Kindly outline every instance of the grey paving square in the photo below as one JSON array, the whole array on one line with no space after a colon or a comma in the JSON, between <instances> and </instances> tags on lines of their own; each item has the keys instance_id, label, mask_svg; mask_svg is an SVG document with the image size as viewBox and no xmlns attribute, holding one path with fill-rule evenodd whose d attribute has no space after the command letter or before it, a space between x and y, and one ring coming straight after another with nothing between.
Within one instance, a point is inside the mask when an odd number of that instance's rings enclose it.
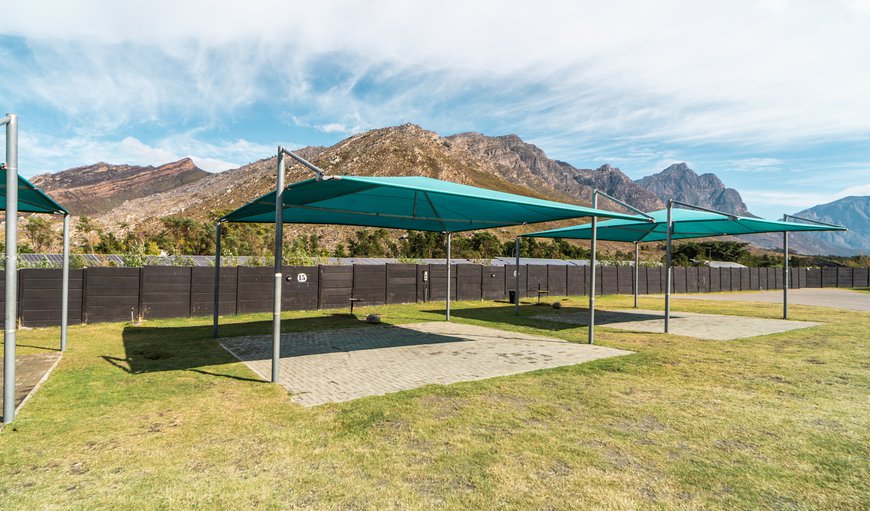
<instances>
[{"instance_id":1,"label":"grey paving square","mask_svg":"<svg viewBox=\"0 0 870 511\"><path fill-rule=\"evenodd\" d=\"M724 315L705 314L684 312L671 312L670 329L671 334L714 340L731 340L783 332L816 326L821 323L811 322ZM631 310L596 310L596 325L623 330L636 332L663 333L664 321L664 313L660 311L633 309ZM579 325L588 325L588 312L564 312L566 313L535 316L536 319Z\"/></svg>"},{"instance_id":2,"label":"grey paving square","mask_svg":"<svg viewBox=\"0 0 870 511\"><path fill-rule=\"evenodd\" d=\"M282 339L280 384L292 393L293 401L306 406L342 401L406 390L430 384L445 384L489 378L585 362L598 359L631 354L632 352L594 345L576 344L558 339L451 322L429 322L397 326L387 325L382 326L284 334ZM223 346L264 379L269 379L271 372L271 336L247 336L219 340Z\"/></svg>"}]
</instances>

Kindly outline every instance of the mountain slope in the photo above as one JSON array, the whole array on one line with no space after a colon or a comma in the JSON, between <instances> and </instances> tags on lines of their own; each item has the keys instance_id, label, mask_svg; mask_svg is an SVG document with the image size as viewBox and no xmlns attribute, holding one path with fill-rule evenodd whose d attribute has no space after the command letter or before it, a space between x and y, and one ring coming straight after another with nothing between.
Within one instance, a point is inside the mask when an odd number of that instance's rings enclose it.
<instances>
[{"instance_id":1,"label":"mountain slope","mask_svg":"<svg viewBox=\"0 0 870 511\"><path fill-rule=\"evenodd\" d=\"M692 170L686 163L678 163L670 166L659 173L645 177L635 182L640 186L659 197L663 201L671 199L742 216L754 216L748 210L739 193L734 188L727 188L716 175L710 173L699 175Z\"/></svg>"},{"instance_id":2,"label":"mountain slope","mask_svg":"<svg viewBox=\"0 0 870 511\"><path fill-rule=\"evenodd\" d=\"M803 233L790 236L790 247L801 253L828 255L836 255L847 256L870 253L870 196L850 196L826 204L818 205L795 214L795 216L846 226L849 232L839 232Z\"/></svg>"},{"instance_id":3,"label":"mountain slope","mask_svg":"<svg viewBox=\"0 0 870 511\"><path fill-rule=\"evenodd\" d=\"M446 138L453 144L467 150L479 158L491 162L499 176L511 182L526 186L546 195L567 198L582 199L584 203L589 204L591 200L592 190L596 188L643 210L657 209L663 206L662 202L653 194L636 184L617 168L605 165L597 169L578 169L567 163L551 159L537 146L525 142L516 135L493 137L486 136L479 133L461 133ZM619 206L602 202L601 207L612 209Z\"/></svg>"},{"instance_id":4,"label":"mountain slope","mask_svg":"<svg viewBox=\"0 0 870 511\"><path fill-rule=\"evenodd\" d=\"M38 175L31 180L33 184L49 194L72 213L78 215L91 215L107 212L127 201L147 196L191 184L210 175L207 171L199 169L188 157L178 161L155 167L151 166L113 165L101 162L91 165L66 170L61 172Z\"/></svg>"}]
</instances>

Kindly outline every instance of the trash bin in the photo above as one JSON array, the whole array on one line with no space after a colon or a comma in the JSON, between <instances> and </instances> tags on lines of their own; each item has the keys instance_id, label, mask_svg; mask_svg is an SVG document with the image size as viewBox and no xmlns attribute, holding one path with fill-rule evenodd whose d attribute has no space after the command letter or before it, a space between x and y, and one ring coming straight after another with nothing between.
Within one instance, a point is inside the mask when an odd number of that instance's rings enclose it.
<instances>
[{"instance_id":1,"label":"trash bin","mask_svg":"<svg viewBox=\"0 0 870 511\"><path fill-rule=\"evenodd\" d=\"M510 289L509 294L509 301L512 305L517 303L517 296L516 291Z\"/></svg>"}]
</instances>

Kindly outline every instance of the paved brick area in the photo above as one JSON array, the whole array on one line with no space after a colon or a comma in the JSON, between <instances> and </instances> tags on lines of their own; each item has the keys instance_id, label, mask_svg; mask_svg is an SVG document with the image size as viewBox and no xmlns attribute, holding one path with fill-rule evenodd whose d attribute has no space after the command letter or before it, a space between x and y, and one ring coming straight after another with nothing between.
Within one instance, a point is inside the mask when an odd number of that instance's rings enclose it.
<instances>
[{"instance_id":1,"label":"paved brick area","mask_svg":"<svg viewBox=\"0 0 870 511\"><path fill-rule=\"evenodd\" d=\"M294 401L306 406L345 401L367 396L385 394L432 384L446 384L520 373L540 369L576 364L592 360L632 353L607 347L576 344L557 339L449 322L428 322L398 326L385 326L284 334L282 340L280 383L291 393ZM271 335L220 339L221 344L263 378L269 380L271 373Z\"/></svg>"},{"instance_id":2,"label":"paved brick area","mask_svg":"<svg viewBox=\"0 0 870 511\"><path fill-rule=\"evenodd\" d=\"M740 316L718 315L681 312L671 312L670 333L678 335L714 340L730 340L789 331L819 325L820 323L812 322L744 317ZM633 309L612 311L596 310L596 325L623 330L637 332L663 333L664 321L664 313L660 311ZM534 316L538 319L580 325L588 325L588 312L575 312L569 313Z\"/></svg>"},{"instance_id":3,"label":"paved brick area","mask_svg":"<svg viewBox=\"0 0 870 511\"><path fill-rule=\"evenodd\" d=\"M844 289L822 288L789 289L789 303L832 308L870 312L870 293L856 291ZM773 303L782 303L783 295L782 290L776 291L746 292L725 294L721 293L697 294L680 294L672 295L672 299L716 300Z\"/></svg>"},{"instance_id":4,"label":"paved brick area","mask_svg":"<svg viewBox=\"0 0 870 511\"><path fill-rule=\"evenodd\" d=\"M20 355L15 357L16 361L15 377L16 381L16 392L15 396L16 410L24 402L53 367L60 357L60 353ZM3 367L3 357L0 357L0 387L2 387L3 376L4 372Z\"/></svg>"}]
</instances>

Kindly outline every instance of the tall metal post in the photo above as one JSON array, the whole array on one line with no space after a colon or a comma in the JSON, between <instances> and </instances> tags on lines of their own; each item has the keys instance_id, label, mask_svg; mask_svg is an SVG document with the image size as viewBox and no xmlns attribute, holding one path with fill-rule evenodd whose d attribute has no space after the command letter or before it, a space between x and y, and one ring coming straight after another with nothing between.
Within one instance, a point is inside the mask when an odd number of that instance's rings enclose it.
<instances>
[{"instance_id":1,"label":"tall metal post","mask_svg":"<svg viewBox=\"0 0 870 511\"><path fill-rule=\"evenodd\" d=\"M591 242L591 247L590 266L591 268L589 280L589 316L588 341L589 345L594 343L595 315L595 296L596 274L597 259L596 255L597 247L597 217L593 216L591 222L592 227ZM598 191L596 188L592 195L592 208L597 210L598 196Z\"/></svg>"},{"instance_id":2,"label":"tall metal post","mask_svg":"<svg viewBox=\"0 0 870 511\"><path fill-rule=\"evenodd\" d=\"M283 199L285 164L285 152L283 147L278 147L278 160L276 194L275 201L275 245L274 254L275 258L274 273L273 331L273 345L271 382L278 383L280 374L281 324L282 299L281 292L282 287L283 241Z\"/></svg>"},{"instance_id":3,"label":"tall metal post","mask_svg":"<svg viewBox=\"0 0 870 511\"><path fill-rule=\"evenodd\" d=\"M3 423L12 423L15 415L15 374L16 352L17 304L17 229L18 203L18 119L16 114L7 114L0 124L6 124L6 195L5 270L5 315L4 338Z\"/></svg>"},{"instance_id":4,"label":"tall metal post","mask_svg":"<svg viewBox=\"0 0 870 511\"><path fill-rule=\"evenodd\" d=\"M673 200L669 200L667 206L667 222L666 245L666 279L664 332L669 333L670 307L670 299L672 283L672 270L671 266L672 250L673 218L672 219Z\"/></svg>"},{"instance_id":5,"label":"tall metal post","mask_svg":"<svg viewBox=\"0 0 870 511\"><path fill-rule=\"evenodd\" d=\"M634 301L634 308L637 309L638 307L638 298L639 276L639 243L634 241L634 256L635 254L634 263L634 277L633 281Z\"/></svg>"},{"instance_id":6,"label":"tall metal post","mask_svg":"<svg viewBox=\"0 0 870 511\"><path fill-rule=\"evenodd\" d=\"M446 321L450 321L451 290L451 241L452 233L448 232L447 235L446 248L447 258L446 256L447 269L446 276L447 274L446 291Z\"/></svg>"},{"instance_id":7,"label":"tall metal post","mask_svg":"<svg viewBox=\"0 0 870 511\"><path fill-rule=\"evenodd\" d=\"M788 239L788 231L783 231L783 319L788 319L788 293L790 282L789 282ZM783 220L784 222L788 220L788 215L784 215Z\"/></svg>"},{"instance_id":8,"label":"tall metal post","mask_svg":"<svg viewBox=\"0 0 870 511\"><path fill-rule=\"evenodd\" d=\"M62 285L61 308L61 351L66 352L68 331L68 308L69 286L69 261L70 239L70 216L68 213L63 216L63 235L62 258Z\"/></svg>"},{"instance_id":9,"label":"tall metal post","mask_svg":"<svg viewBox=\"0 0 870 511\"><path fill-rule=\"evenodd\" d=\"M215 277L214 286L213 309L213 321L212 334L213 338L218 338L219 318L220 294L220 279L221 257L221 245L222 223L218 222L215 229L215 248L216 252L215 257Z\"/></svg>"},{"instance_id":10,"label":"tall metal post","mask_svg":"<svg viewBox=\"0 0 870 511\"><path fill-rule=\"evenodd\" d=\"M520 277L520 238L516 236L515 243L515 299L514 303L515 315L519 316L519 303L520 291L519 287Z\"/></svg>"}]
</instances>

